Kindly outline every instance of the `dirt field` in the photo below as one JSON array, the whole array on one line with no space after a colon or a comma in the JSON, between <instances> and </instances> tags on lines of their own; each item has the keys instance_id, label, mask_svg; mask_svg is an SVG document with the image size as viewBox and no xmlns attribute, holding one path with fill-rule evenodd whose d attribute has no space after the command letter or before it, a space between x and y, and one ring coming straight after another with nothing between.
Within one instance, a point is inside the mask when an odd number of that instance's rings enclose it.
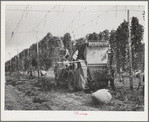
<instances>
[{"instance_id":1,"label":"dirt field","mask_svg":"<svg viewBox=\"0 0 149 122\"><path fill-rule=\"evenodd\" d=\"M142 89L138 90L139 91L136 90L137 86L137 81L134 82L134 90L131 92L129 89L129 85L128 78L125 78L125 79L124 83L120 83L117 78L115 81L116 91L112 91L110 87L109 88L113 98L112 97L111 103L108 104L104 106L95 106L92 101L91 96L91 94L87 94L82 91L72 92L68 90L67 86L58 86L53 88L53 90L43 91L41 86L41 82L38 82L38 79L29 79L25 76L21 76L20 78L17 78L15 74L8 74L6 75L5 96L5 110L50 110L54 111L56 110L63 111L67 110L76 111L144 111L144 98L142 94ZM53 75L50 77L52 77L49 81L49 83L54 82Z\"/></svg>"}]
</instances>

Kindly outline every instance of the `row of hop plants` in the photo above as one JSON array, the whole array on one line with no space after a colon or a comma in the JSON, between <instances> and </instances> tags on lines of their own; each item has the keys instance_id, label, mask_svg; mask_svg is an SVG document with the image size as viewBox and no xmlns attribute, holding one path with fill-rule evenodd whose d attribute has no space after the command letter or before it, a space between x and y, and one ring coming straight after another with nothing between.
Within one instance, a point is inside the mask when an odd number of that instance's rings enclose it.
<instances>
[{"instance_id":1,"label":"row of hop plants","mask_svg":"<svg viewBox=\"0 0 149 122\"><path fill-rule=\"evenodd\" d=\"M16 55L10 60L5 63L5 70L6 72L9 71L13 72L18 70L21 71L25 71L35 68L33 69L38 69L38 64L40 68L41 67L43 66L47 69L48 69L55 64L54 63L58 60L57 50L58 49L56 48L61 46L61 41L58 37L54 37L49 33L38 43L39 49L39 59L38 61L37 48L37 43L33 44L27 49L26 49L19 53L19 55Z\"/></svg>"},{"instance_id":2,"label":"row of hop plants","mask_svg":"<svg viewBox=\"0 0 149 122\"><path fill-rule=\"evenodd\" d=\"M68 49L71 55L75 52L76 48L73 45L70 34L66 33L60 40L58 37L53 37L49 32L39 43L39 62L37 59L37 45L33 44L30 48L22 51L19 55L19 60L17 56L14 56L11 61L7 61L5 65L6 67L6 71L11 69L12 70L16 70L18 66L20 70L28 70L29 68L34 66L36 70L38 65L43 66L47 69L54 65L55 62L58 61L57 51L57 47L58 47L62 46L62 42L64 46L64 47ZM128 62L129 58L128 41L128 23L124 20L118 27L117 29L110 32L107 30L104 31L99 33L100 34L94 33L86 35L86 39L90 42L106 42L104 43L109 42L111 46L112 58L111 56L112 64L116 66L117 71L119 71L121 67L122 68L124 69L125 65L126 65L130 62ZM144 46L141 42L143 38L144 30L144 26L140 25L138 19L135 17L133 17L131 23L131 30L132 50L132 55L133 69L138 69L141 65L143 70L144 66ZM75 41L77 42L81 42L81 46L84 39L85 38L81 38ZM60 41L61 39L63 42ZM79 45L76 46L79 47Z\"/></svg>"}]
</instances>

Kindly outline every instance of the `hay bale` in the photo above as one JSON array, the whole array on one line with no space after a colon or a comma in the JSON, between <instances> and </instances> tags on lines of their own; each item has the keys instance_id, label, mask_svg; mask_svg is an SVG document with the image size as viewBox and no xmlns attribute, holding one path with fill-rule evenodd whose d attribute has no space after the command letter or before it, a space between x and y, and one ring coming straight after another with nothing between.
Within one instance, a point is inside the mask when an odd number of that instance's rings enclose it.
<instances>
[{"instance_id":1,"label":"hay bale","mask_svg":"<svg viewBox=\"0 0 149 122\"><path fill-rule=\"evenodd\" d=\"M106 104L110 102L112 98L111 94L107 91L110 91L106 89L102 89L97 91L92 94L92 100L95 105L100 104L98 105L105 103Z\"/></svg>"}]
</instances>

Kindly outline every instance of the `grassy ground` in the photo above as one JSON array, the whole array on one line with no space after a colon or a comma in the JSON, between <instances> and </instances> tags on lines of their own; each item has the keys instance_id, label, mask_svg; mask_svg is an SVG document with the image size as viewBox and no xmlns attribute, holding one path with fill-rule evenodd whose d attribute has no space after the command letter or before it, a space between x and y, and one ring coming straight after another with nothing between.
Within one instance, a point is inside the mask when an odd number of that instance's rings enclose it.
<instances>
[{"instance_id":1,"label":"grassy ground","mask_svg":"<svg viewBox=\"0 0 149 122\"><path fill-rule=\"evenodd\" d=\"M58 86L53 88L53 90L44 91L41 86L41 81L37 79L29 79L24 75L23 75L19 78L17 78L15 74L9 75L11 74L7 74L6 76L5 95L5 109L8 110L51 110L56 111L54 110L65 111L63 110L82 111L143 111L144 109L144 98L142 94L142 89L141 89L137 91L136 89L138 85L138 84L137 80L134 80L134 90L130 92L129 85L129 80L126 76L123 83L119 82L118 78L115 79L115 81L116 91L112 91L110 87L109 88L113 98L112 99L110 103L105 106L95 106L92 101L91 96L91 94L87 94L82 91L72 92L68 90L67 86ZM50 85L54 80L54 75L52 71L48 71L48 79Z\"/></svg>"}]
</instances>

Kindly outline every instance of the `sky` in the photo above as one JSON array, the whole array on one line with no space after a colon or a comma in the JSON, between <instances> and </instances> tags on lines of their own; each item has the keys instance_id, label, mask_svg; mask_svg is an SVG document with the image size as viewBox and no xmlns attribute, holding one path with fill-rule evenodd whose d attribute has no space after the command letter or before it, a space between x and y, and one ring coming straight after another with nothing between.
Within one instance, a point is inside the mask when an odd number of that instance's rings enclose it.
<instances>
[{"instance_id":1,"label":"sky","mask_svg":"<svg viewBox=\"0 0 149 122\"><path fill-rule=\"evenodd\" d=\"M142 15L143 11L145 11L145 6L140 4L135 3L135 5L125 4L111 4L107 3L103 5L101 2L93 4L95 2L89 3L85 3L85 2L74 4L67 3L67 4L59 2L57 4L53 2L49 2L45 4L44 2L38 4L34 2L16 3L12 2L5 4L5 62L11 58L18 53L25 49L30 47L34 43L41 40L49 32L54 36L63 36L66 32L70 33L73 40L78 38L83 37L87 34L95 32L97 33L101 32L107 28L110 32L113 28L116 30L119 25L125 20L127 20L127 10L131 11L130 12L130 21L132 16L137 17L141 25L145 26L145 22Z\"/></svg>"}]
</instances>

